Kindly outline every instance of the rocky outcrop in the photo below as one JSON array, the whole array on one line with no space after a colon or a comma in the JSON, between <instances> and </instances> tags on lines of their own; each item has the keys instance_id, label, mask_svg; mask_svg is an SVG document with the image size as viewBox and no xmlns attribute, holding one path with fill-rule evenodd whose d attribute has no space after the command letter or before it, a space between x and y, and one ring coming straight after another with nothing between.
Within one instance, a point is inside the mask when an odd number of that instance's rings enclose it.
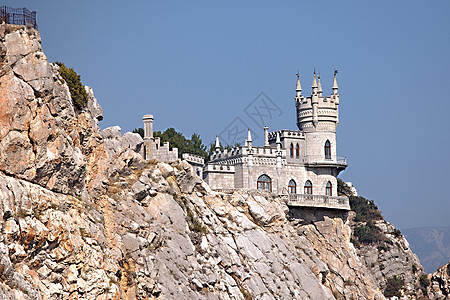
<instances>
[{"instance_id":1,"label":"rocky outcrop","mask_svg":"<svg viewBox=\"0 0 450 300\"><path fill-rule=\"evenodd\" d=\"M1 51L0 86L0 170L7 174L35 183L56 192L81 196L88 189L102 189L101 180L95 180L98 176L102 177L104 172L99 161L106 158L97 124L103 115L91 91L88 87L89 96L88 111L76 111L73 105L68 87L58 72L58 66L49 63L41 48L39 31L16 25L1 25L0 34Z\"/></svg>"},{"instance_id":2,"label":"rocky outcrop","mask_svg":"<svg viewBox=\"0 0 450 300\"><path fill-rule=\"evenodd\" d=\"M446 300L450 299L450 263L447 264L437 269L437 271L430 275L426 276L426 279L430 280L430 285L426 286L428 295L430 299Z\"/></svg>"},{"instance_id":3,"label":"rocky outcrop","mask_svg":"<svg viewBox=\"0 0 450 300\"><path fill-rule=\"evenodd\" d=\"M86 88L90 100L84 109L78 111L73 105L68 87L59 74L57 65L50 64L41 50L39 32L22 26L0 25L0 201L0 299L306 299L385 299L381 292L386 276L401 275L413 286L414 279L406 270L416 263L420 265L409 252L406 240L396 236L391 238L393 246L388 249L372 246L356 249L351 241L352 228L347 213L328 210L289 209L282 198L259 191L213 192L192 170L186 162L178 161L172 165L142 160L143 139L133 132L122 135L119 126L100 130L97 122L102 119L102 111L90 88ZM389 236L393 230L390 224L379 222L378 226Z\"/></svg>"},{"instance_id":4,"label":"rocky outcrop","mask_svg":"<svg viewBox=\"0 0 450 300\"><path fill-rule=\"evenodd\" d=\"M388 279L396 276L404 280L404 285L402 289L402 294L414 297L422 296L419 286L420 286L419 279L420 275L424 274L424 270L417 256L411 250L408 242L404 236L391 224L384 220L377 220L374 225L380 228L385 240L380 243L369 245L362 245L357 248L357 253L374 279L376 286L382 287L383 291L387 284Z\"/></svg>"}]
</instances>

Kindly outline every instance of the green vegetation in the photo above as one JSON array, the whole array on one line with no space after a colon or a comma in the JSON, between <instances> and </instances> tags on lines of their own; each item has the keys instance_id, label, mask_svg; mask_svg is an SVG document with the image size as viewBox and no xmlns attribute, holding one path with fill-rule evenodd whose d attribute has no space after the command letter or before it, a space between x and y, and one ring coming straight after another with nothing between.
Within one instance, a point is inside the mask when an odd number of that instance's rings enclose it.
<instances>
[{"instance_id":1,"label":"green vegetation","mask_svg":"<svg viewBox=\"0 0 450 300\"><path fill-rule=\"evenodd\" d=\"M425 274L424 274L420 276L419 281L421 289L425 296L426 294L427 296L427 288L431 283L430 279L427 278L429 277Z\"/></svg>"},{"instance_id":2,"label":"green vegetation","mask_svg":"<svg viewBox=\"0 0 450 300\"><path fill-rule=\"evenodd\" d=\"M207 232L207 227L202 224L189 207L190 206L186 206L187 218L188 216L189 223L188 221L189 229L192 231L202 234L206 234Z\"/></svg>"},{"instance_id":3,"label":"green vegetation","mask_svg":"<svg viewBox=\"0 0 450 300\"><path fill-rule=\"evenodd\" d=\"M359 249L361 245L357 238L351 237L350 240L351 243L354 244L355 247Z\"/></svg>"},{"instance_id":4,"label":"green vegetation","mask_svg":"<svg viewBox=\"0 0 450 300\"><path fill-rule=\"evenodd\" d=\"M369 200L363 197L349 196L351 210L357 214L353 220L356 222L364 222L368 221L381 220L382 218L381 212L379 211L377 206L375 205L373 200Z\"/></svg>"},{"instance_id":5,"label":"green vegetation","mask_svg":"<svg viewBox=\"0 0 450 300\"><path fill-rule=\"evenodd\" d=\"M179 158L184 153L189 153L197 155L206 158L207 156L206 147L203 143L199 135L195 133L191 135L191 139L187 139L181 132L177 132L174 128L169 128L162 132L158 131L154 132L154 137L160 137L161 145L166 142L169 142L170 149L174 148L178 148Z\"/></svg>"},{"instance_id":6,"label":"green vegetation","mask_svg":"<svg viewBox=\"0 0 450 300\"><path fill-rule=\"evenodd\" d=\"M206 163L209 161L209 157L215 150L215 143L211 143L208 149L203 143L199 135L195 133L188 140L181 132L177 132L174 128L169 128L162 132L160 131L155 131L153 134L154 137L159 137L162 146L165 142L169 142L169 149L178 148L178 153L180 158L185 153L195 154L204 158ZM224 149L229 150L233 148L241 145L237 143L233 146L229 145L223 146L220 143L220 150L223 151ZM143 139L144 135L144 130L141 126L140 128L136 128L131 132L140 134Z\"/></svg>"},{"instance_id":7,"label":"green vegetation","mask_svg":"<svg viewBox=\"0 0 450 300\"><path fill-rule=\"evenodd\" d=\"M361 225L356 227L354 230L354 235L358 240L360 243L367 244L371 244L381 242L385 240L385 238L381 230L375 225L374 225L372 221L368 221L365 225Z\"/></svg>"},{"instance_id":8,"label":"green vegetation","mask_svg":"<svg viewBox=\"0 0 450 300\"><path fill-rule=\"evenodd\" d=\"M391 233L396 237L401 237L402 235L401 231L398 229L393 229L395 230Z\"/></svg>"},{"instance_id":9,"label":"green vegetation","mask_svg":"<svg viewBox=\"0 0 450 300\"><path fill-rule=\"evenodd\" d=\"M337 185L338 195L342 196L343 195L348 197L353 196L353 193L348 185L339 178L337 180Z\"/></svg>"},{"instance_id":10,"label":"green vegetation","mask_svg":"<svg viewBox=\"0 0 450 300\"><path fill-rule=\"evenodd\" d=\"M138 133L143 139L144 137L144 130L141 126L140 128L136 128L131 132L136 133Z\"/></svg>"},{"instance_id":11,"label":"green vegetation","mask_svg":"<svg viewBox=\"0 0 450 300\"><path fill-rule=\"evenodd\" d=\"M88 100L88 96L84 87L81 81L81 76L76 73L73 68L67 68L64 64L60 62L56 62L57 65L59 65L59 72L62 77L67 84L71 95L72 101L76 108L80 110L86 107Z\"/></svg>"},{"instance_id":12,"label":"green vegetation","mask_svg":"<svg viewBox=\"0 0 450 300\"><path fill-rule=\"evenodd\" d=\"M398 276L394 275L393 277L388 278L386 283L386 287L384 291L384 296L388 298L393 296L400 297L401 295L401 291L399 291L403 288L404 284L404 279Z\"/></svg>"}]
</instances>

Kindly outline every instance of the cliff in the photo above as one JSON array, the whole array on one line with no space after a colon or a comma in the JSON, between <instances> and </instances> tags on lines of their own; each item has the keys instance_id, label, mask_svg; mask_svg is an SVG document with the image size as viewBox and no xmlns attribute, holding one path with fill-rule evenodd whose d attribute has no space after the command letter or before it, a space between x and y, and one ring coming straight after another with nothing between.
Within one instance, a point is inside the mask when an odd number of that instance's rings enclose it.
<instances>
[{"instance_id":1,"label":"cliff","mask_svg":"<svg viewBox=\"0 0 450 300\"><path fill-rule=\"evenodd\" d=\"M402 235L396 234L393 226L380 219L376 224L390 242L389 246L361 245L357 249L351 241L353 228L352 214L322 210L289 209L281 198L262 192L214 192L193 172L187 163L179 161L171 165L154 161L145 162L139 154L143 143L139 135L130 133L121 134L119 127L113 127L100 131L98 123L103 114L90 88L88 105L81 110L74 107L68 87L58 72L58 66L48 62L41 48L39 32L22 26L0 25L0 217L1 223L0 246L0 299L79 299L385 299L382 292L394 275L403 277L405 283L400 292L408 299L422 297L418 277L423 269Z\"/></svg>"}]
</instances>

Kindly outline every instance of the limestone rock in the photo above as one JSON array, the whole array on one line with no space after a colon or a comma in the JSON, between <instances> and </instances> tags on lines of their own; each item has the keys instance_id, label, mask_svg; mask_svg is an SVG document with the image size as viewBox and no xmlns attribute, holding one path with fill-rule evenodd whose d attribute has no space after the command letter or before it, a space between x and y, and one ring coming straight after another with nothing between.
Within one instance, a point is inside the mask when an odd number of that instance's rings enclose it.
<instances>
[{"instance_id":1,"label":"limestone rock","mask_svg":"<svg viewBox=\"0 0 450 300\"><path fill-rule=\"evenodd\" d=\"M55 64L49 64L41 49L39 32L25 26L0 24L0 150L0 299L274 299L383 299L382 291L387 276L398 274L404 277L410 291L417 286L417 276L409 271L415 263L420 274L420 263L410 251L406 240L393 234L393 226L385 221L377 223L394 245L388 250L380 250L375 246L356 249L350 241L351 229L347 213L323 210L288 208L280 197L259 191L213 192L184 160L172 164L145 162L141 155L143 140L138 134L129 133L121 134L120 126L100 130L97 123L104 116L91 88L85 87L89 97L87 108L80 110L74 107L70 93ZM432 276L428 293L439 299L448 295L448 265Z\"/></svg>"}]
</instances>

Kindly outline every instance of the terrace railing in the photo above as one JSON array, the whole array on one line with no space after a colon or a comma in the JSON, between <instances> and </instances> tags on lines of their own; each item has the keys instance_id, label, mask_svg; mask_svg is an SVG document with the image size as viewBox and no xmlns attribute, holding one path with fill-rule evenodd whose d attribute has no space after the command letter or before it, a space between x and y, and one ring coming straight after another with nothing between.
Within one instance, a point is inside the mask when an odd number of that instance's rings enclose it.
<instances>
[{"instance_id":1,"label":"terrace railing","mask_svg":"<svg viewBox=\"0 0 450 300\"><path fill-rule=\"evenodd\" d=\"M287 206L313 207L328 208L339 209L350 210L349 199L345 196L334 196L320 195L298 194L287 194Z\"/></svg>"},{"instance_id":2,"label":"terrace railing","mask_svg":"<svg viewBox=\"0 0 450 300\"><path fill-rule=\"evenodd\" d=\"M36 11L30 11L25 8L13 8L5 6L0 6L0 17L5 23L19 25L27 25L31 26L36 29L38 29L36 18Z\"/></svg>"}]
</instances>

